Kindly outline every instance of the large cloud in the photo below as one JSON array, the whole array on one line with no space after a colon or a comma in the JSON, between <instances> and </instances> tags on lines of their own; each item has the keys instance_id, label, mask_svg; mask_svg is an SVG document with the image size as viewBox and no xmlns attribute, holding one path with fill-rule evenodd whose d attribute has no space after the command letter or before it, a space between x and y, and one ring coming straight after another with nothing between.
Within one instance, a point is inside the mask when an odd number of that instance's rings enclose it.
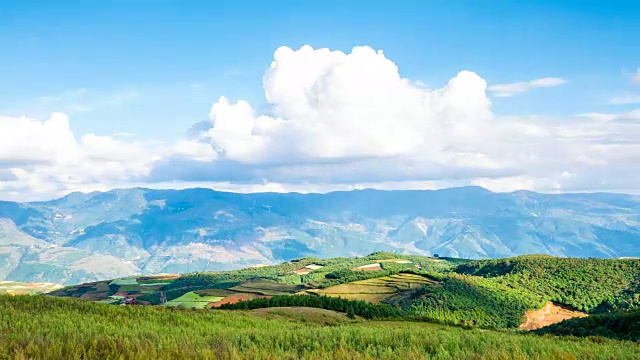
<instances>
[{"instance_id":1,"label":"large cloud","mask_svg":"<svg viewBox=\"0 0 640 360\"><path fill-rule=\"evenodd\" d=\"M265 97L273 107L273 116L258 115L250 105L243 101L232 103L223 98L213 105L210 116L214 127L209 132L212 145L219 155L227 159L250 164L303 162L308 163L333 161L337 159L417 155L421 153L437 154L453 141L465 142L486 126L491 117L490 103L485 94L486 82L474 73L462 71L439 91L424 91L400 76L397 67L381 53L366 47L357 47L349 54L324 49L316 50L306 46L297 51L284 47L277 50L270 68L264 76Z\"/></svg>"},{"instance_id":2,"label":"large cloud","mask_svg":"<svg viewBox=\"0 0 640 360\"><path fill-rule=\"evenodd\" d=\"M593 113L566 117L500 116L493 114L485 80L473 72L461 71L439 89L426 89L400 75L398 67L381 52L365 47L356 47L350 53L305 47L295 50L285 47L278 49L262 80L270 112L261 113L245 100L233 101L223 97L212 105L209 121L195 124L184 137L169 145L142 143L111 136L84 135L77 139L71 131L65 114L55 114L47 121L22 118L0 118L0 192L3 197L30 198L53 196L72 190L106 189L117 186L183 187L203 186L240 191L321 191L367 187L387 188L428 188L475 184L502 191L524 188L543 191L605 190L639 192L640 173L633 171L640 161L640 124L637 120L638 110L621 114ZM559 85L561 80L528 82L529 87Z\"/></svg>"},{"instance_id":3,"label":"large cloud","mask_svg":"<svg viewBox=\"0 0 640 360\"><path fill-rule=\"evenodd\" d=\"M57 195L74 190L81 190L89 184L125 181L145 176L150 172L152 165L160 156L160 151L147 144L139 144L120 140L113 137L86 134L78 140L70 129L68 117L61 113L55 113L47 120L41 121L24 117L18 118L0 117L0 172L12 175L0 180L0 191L5 198L29 199Z\"/></svg>"},{"instance_id":4,"label":"large cloud","mask_svg":"<svg viewBox=\"0 0 640 360\"><path fill-rule=\"evenodd\" d=\"M397 66L382 53L367 47L355 47L350 54L305 46L298 50L282 47L275 52L273 61L263 78L265 97L274 110L269 114L260 114L246 101L233 102L223 97L213 105L210 114L211 128L201 131L197 144L210 143L216 154L206 155L217 160L211 162L167 160L155 169L155 174L166 181L180 168L186 180L211 180L255 183L260 181L295 184L323 183L335 185L365 183L385 187L388 183L427 184L481 184L499 190L512 190L522 187L541 190L592 190L576 179L615 165L624 168L632 165L638 131L637 125L625 127L617 121L628 116L613 114L599 114L600 118L580 116L564 118L500 117L492 114L485 81L475 73L462 70L441 89L427 90L400 76ZM495 92L516 92L534 87L555 86L567 82L557 78L543 78L505 89L502 84L491 87ZM633 138L614 149L606 144L624 136ZM607 186L602 173L593 179L594 189ZM623 160L613 153L630 155Z\"/></svg>"}]
</instances>

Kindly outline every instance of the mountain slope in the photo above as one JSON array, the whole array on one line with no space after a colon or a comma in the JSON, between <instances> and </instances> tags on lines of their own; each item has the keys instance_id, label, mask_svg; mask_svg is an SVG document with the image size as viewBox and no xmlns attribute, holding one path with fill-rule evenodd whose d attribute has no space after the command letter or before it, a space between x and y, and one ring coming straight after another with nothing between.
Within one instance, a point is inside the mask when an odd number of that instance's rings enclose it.
<instances>
[{"instance_id":1,"label":"mountain slope","mask_svg":"<svg viewBox=\"0 0 640 360\"><path fill-rule=\"evenodd\" d=\"M37 296L0 296L0 333L10 335L0 337L0 358L51 359L102 358L200 359L237 359L256 358L285 359L406 359L425 358L450 359L637 359L640 344L604 339L597 341L551 337L533 337L509 332L477 331L425 323L394 321L363 321L347 322L338 314L332 314L341 325L324 325L317 312L296 308L293 317L291 309L273 309L270 314L251 312L240 313L229 311L178 311L142 306L112 306L84 301Z\"/></svg>"},{"instance_id":2,"label":"mountain slope","mask_svg":"<svg viewBox=\"0 0 640 360\"><path fill-rule=\"evenodd\" d=\"M246 310L267 307L300 306L345 312L352 307L353 314L368 319L399 318L487 328L519 328L534 329L572 317L581 317L618 310L637 310L640 306L637 280L640 273L640 260L622 259L577 259L534 255L495 260L475 260L447 259L379 252L364 257L323 259L313 258L298 259L276 265L221 272L194 273L181 275L169 274L109 280L66 287L48 294L52 296L80 298L109 303L121 303L123 298L135 298L137 305L162 305L166 299L168 306Z\"/></svg>"},{"instance_id":3,"label":"mountain slope","mask_svg":"<svg viewBox=\"0 0 640 360\"><path fill-rule=\"evenodd\" d=\"M0 202L0 279L20 281L43 281L68 284L142 273L179 273L197 271L235 269L261 264L269 264L305 256L329 257L362 255L377 251L394 251L408 254L448 256L466 258L493 258L535 253L562 256L593 257L640 256L640 197L616 194L571 194L549 195L522 191L511 193L493 193L477 186L433 191L388 191L366 190L320 194L274 193L242 194L218 192L206 189L168 190L128 189L89 194L75 193L53 201L30 203Z\"/></svg>"},{"instance_id":4,"label":"mountain slope","mask_svg":"<svg viewBox=\"0 0 640 360\"><path fill-rule=\"evenodd\" d=\"M623 340L630 340L640 342L640 311L622 312L595 315L584 318L577 318L566 320L534 331L539 334L567 335L583 337L588 336L599 336L613 338Z\"/></svg>"}]
</instances>

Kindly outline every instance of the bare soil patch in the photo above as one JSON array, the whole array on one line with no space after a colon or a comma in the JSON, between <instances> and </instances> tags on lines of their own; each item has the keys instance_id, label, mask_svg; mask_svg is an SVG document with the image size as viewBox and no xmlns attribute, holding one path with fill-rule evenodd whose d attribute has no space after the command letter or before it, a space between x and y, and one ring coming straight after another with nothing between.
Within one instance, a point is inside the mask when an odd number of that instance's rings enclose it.
<instances>
[{"instance_id":1,"label":"bare soil patch","mask_svg":"<svg viewBox=\"0 0 640 360\"><path fill-rule=\"evenodd\" d=\"M526 314L526 321L518 328L522 330L534 330L569 319L577 317L584 317L588 316L587 314L570 308L566 306L552 302L549 302L541 309L529 311Z\"/></svg>"},{"instance_id":2,"label":"bare soil patch","mask_svg":"<svg viewBox=\"0 0 640 360\"><path fill-rule=\"evenodd\" d=\"M351 270L362 271L378 271L383 270L383 269L379 263L373 263L375 264L370 264L361 266L353 269Z\"/></svg>"},{"instance_id":3,"label":"bare soil patch","mask_svg":"<svg viewBox=\"0 0 640 360\"><path fill-rule=\"evenodd\" d=\"M208 308L216 308L221 306L224 304L234 304L241 301L245 301L250 300L256 298L270 298L271 296L249 295L230 295L232 296L227 296L223 299L213 303L208 304Z\"/></svg>"}]
</instances>

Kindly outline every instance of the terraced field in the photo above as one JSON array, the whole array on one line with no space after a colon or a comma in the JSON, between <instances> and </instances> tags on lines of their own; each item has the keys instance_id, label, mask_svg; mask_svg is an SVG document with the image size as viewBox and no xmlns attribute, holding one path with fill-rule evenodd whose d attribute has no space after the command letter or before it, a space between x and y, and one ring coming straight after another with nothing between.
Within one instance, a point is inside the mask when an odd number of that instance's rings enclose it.
<instances>
[{"instance_id":1,"label":"terraced field","mask_svg":"<svg viewBox=\"0 0 640 360\"><path fill-rule=\"evenodd\" d=\"M428 278L420 275L403 273L399 274L377 278L357 281L329 287L324 289L317 289L307 290L302 293L313 293L321 295L339 297L346 299L367 301L377 303L390 298L401 295L405 292L412 290L425 285L438 285L437 281Z\"/></svg>"},{"instance_id":2,"label":"terraced field","mask_svg":"<svg viewBox=\"0 0 640 360\"><path fill-rule=\"evenodd\" d=\"M6 281L0 281L0 294L20 295L27 294L39 294L46 293L62 288L62 286L57 284L47 283L29 283Z\"/></svg>"},{"instance_id":3,"label":"terraced field","mask_svg":"<svg viewBox=\"0 0 640 360\"><path fill-rule=\"evenodd\" d=\"M56 289L50 293L50 295L57 296L79 298L107 303L119 303L120 300L126 298L138 298L145 295L157 293L161 287L175 280L180 275L168 274L163 275L136 277L132 277L88 283ZM146 305L151 304L147 301L138 300L137 303Z\"/></svg>"},{"instance_id":4,"label":"terraced field","mask_svg":"<svg viewBox=\"0 0 640 360\"><path fill-rule=\"evenodd\" d=\"M268 296L292 294L305 289L305 287L300 285L292 285L262 280L255 280L246 282L238 286L233 287L229 289L237 293L242 293Z\"/></svg>"}]
</instances>

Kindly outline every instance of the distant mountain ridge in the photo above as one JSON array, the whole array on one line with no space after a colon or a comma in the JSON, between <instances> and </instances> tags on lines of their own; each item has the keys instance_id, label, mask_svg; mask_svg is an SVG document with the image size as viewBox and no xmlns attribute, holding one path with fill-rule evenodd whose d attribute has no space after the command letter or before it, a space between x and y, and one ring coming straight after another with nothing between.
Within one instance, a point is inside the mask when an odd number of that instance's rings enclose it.
<instances>
[{"instance_id":1,"label":"distant mountain ridge","mask_svg":"<svg viewBox=\"0 0 640 360\"><path fill-rule=\"evenodd\" d=\"M396 191L362 190L322 194L274 193L239 194L202 189L173 190L123 189L85 194L73 193L56 200L30 203L0 202L0 280L49 282L67 284L146 273L181 273L195 271L234 269L283 261L306 256L328 257L364 255L376 251L395 251L400 253L471 258L492 258L534 253L578 257L634 257L640 255L640 196L602 193L584 194L542 194L526 191L496 194L478 186L429 191Z\"/></svg>"}]
</instances>

